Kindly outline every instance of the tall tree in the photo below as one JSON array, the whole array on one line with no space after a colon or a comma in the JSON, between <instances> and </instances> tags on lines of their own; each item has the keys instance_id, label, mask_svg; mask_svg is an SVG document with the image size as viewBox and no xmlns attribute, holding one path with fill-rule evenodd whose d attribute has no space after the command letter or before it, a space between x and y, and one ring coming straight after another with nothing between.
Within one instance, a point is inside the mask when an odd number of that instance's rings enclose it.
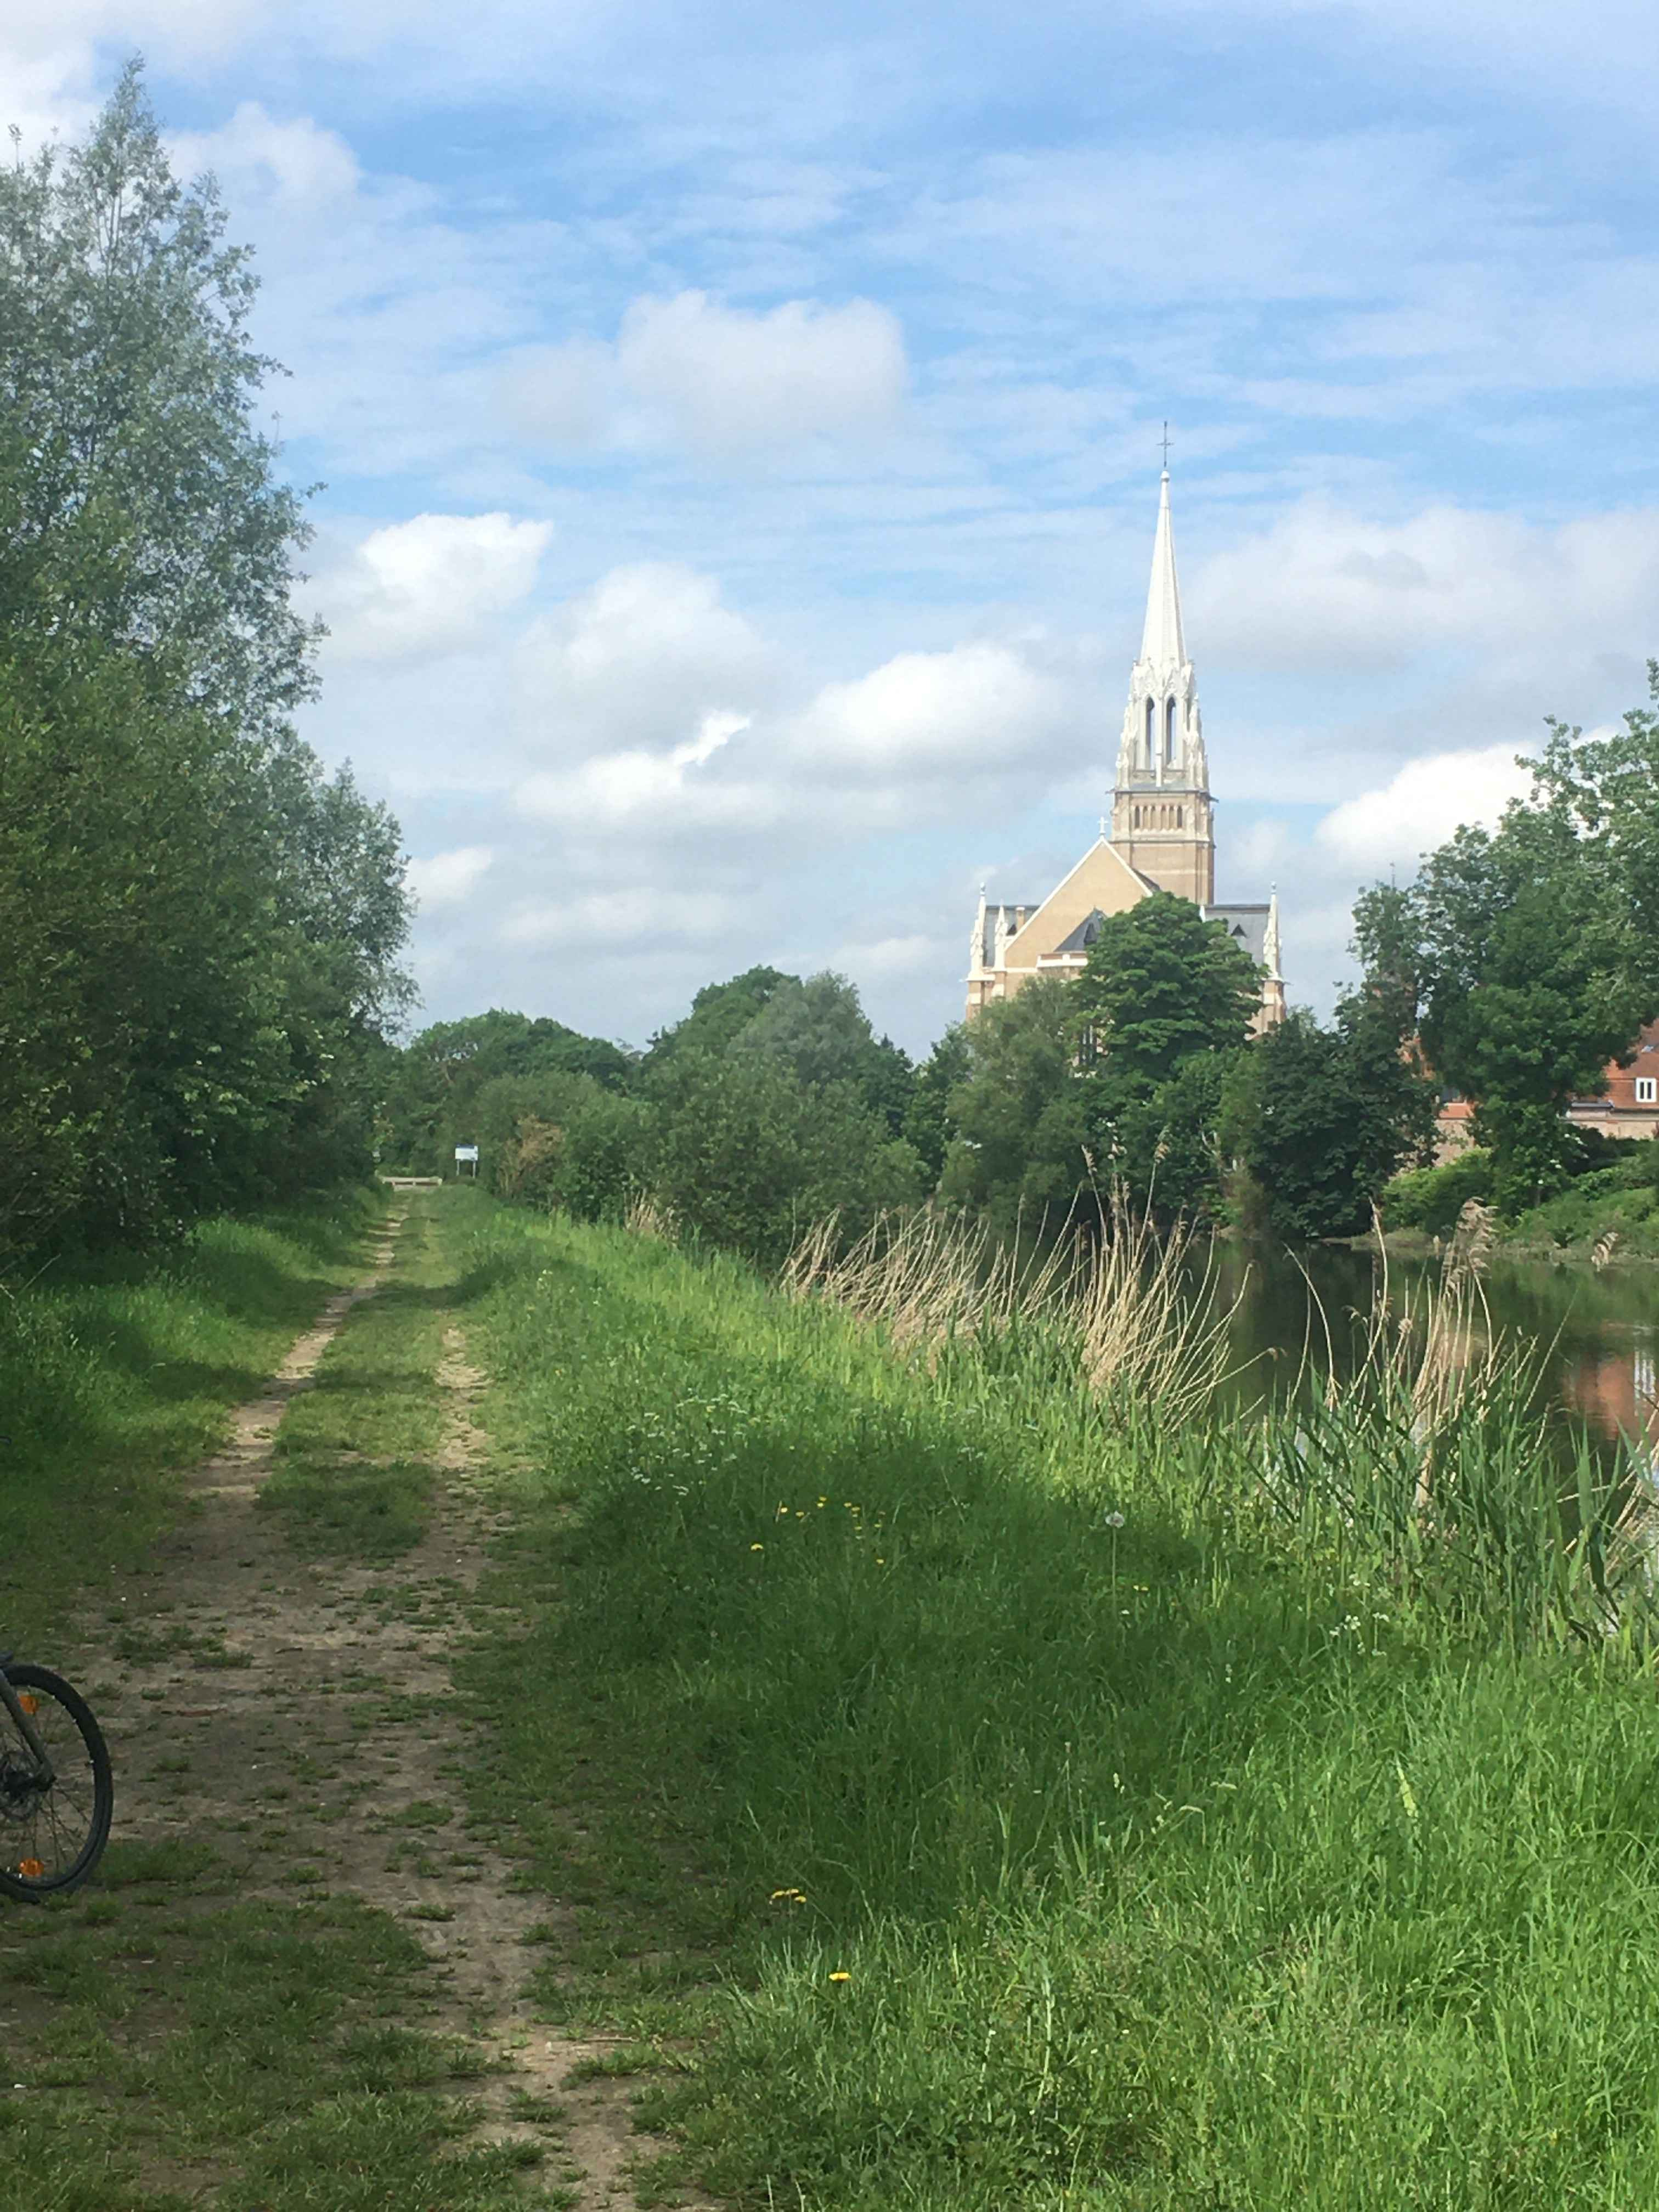
<instances>
[{"instance_id":1,"label":"tall tree","mask_svg":"<svg viewBox=\"0 0 1659 2212\"><path fill-rule=\"evenodd\" d=\"M311 628L292 611L298 555L309 538L300 494L279 477L275 445L256 425L264 384L277 366L252 348L248 327L257 288L247 249L225 244L226 216L210 178L183 186L173 177L136 61L129 64L85 142L0 168L0 620L86 634L146 655L165 652L168 680L241 731L281 745L290 712L315 690Z\"/></svg>"},{"instance_id":2,"label":"tall tree","mask_svg":"<svg viewBox=\"0 0 1659 2212\"><path fill-rule=\"evenodd\" d=\"M1076 1079L1072 983L1043 976L1011 998L985 1006L966 1027L968 1074L949 1094L947 1113L956 1133L946 1155L939 1194L951 1203L983 1211L999 1231L1011 1231L1020 1220L1058 1219L1068 1213L1090 1177L1084 1086Z\"/></svg>"},{"instance_id":3,"label":"tall tree","mask_svg":"<svg viewBox=\"0 0 1659 2212\"><path fill-rule=\"evenodd\" d=\"M1494 1191L1504 1211L1512 1214L1560 1185L1573 1160L1575 1138L1563 1115L1571 1098L1601 1090L1607 1063L1628 1048L1642 1025L1659 1010L1659 958L1630 896L1630 878L1612 862L1610 826L1605 817L1589 827L1583 811L1597 796L1593 785L1576 793L1556 771L1560 757L1546 763L1532 800L1511 804L1497 831L1465 828L1426 859L1411 898L1421 955L1423 1048L1437 1074L1476 1101L1476 1134L1494 1153Z\"/></svg>"},{"instance_id":4,"label":"tall tree","mask_svg":"<svg viewBox=\"0 0 1659 2212\"><path fill-rule=\"evenodd\" d=\"M374 1073L409 989L396 964L409 918L396 823L344 775L326 778L286 718L313 686L311 631L289 605L306 526L254 417L267 363L247 341L254 282L244 252L223 244L224 219L210 181L184 188L172 178L135 65L82 144L0 169L0 871L20 899L11 944L34 947L33 967L0 974L0 1126L35 1133L36 1157L57 1163L33 1199L11 1206L15 1236L139 1233L197 1208L366 1169ZM53 979L50 1009L30 1003L44 975Z\"/></svg>"},{"instance_id":5,"label":"tall tree","mask_svg":"<svg viewBox=\"0 0 1659 2212\"><path fill-rule=\"evenodd\" d=\"M915 1073L902 1133L921 1158L929 1186L938 1183L951 1139L957 1133L951 1112L951 1095L970 1073L971 1053L966 1024L958 1022L949 1027Z\"/></svg>"},{"instance_id":6,"label":"tall tree","mask_svg":"<svg viewBox=\"0 0 1659 2212\"><path fill-rule=\"evenodd\" d=\"M1073 1031L1084 1045L1085 1060L1122 1099L1146 1096L1172 1075L1179 1064L1194 1053L1228 1049L1243 1042L1260 1003L1260 978L1255 964L1219 922L1207 921L1192 902L1161 891L1102 921L1071 1000Z\"/></svg>"}]
</instances>

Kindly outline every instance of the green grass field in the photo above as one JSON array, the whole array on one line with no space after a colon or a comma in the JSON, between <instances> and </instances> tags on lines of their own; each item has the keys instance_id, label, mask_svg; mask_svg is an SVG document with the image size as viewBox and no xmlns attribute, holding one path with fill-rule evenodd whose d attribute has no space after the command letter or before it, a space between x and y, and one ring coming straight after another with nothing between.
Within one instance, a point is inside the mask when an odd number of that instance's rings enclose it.
<instances>
[{"instance_id":1,"label":"green grass field","mask_svg":"<svg viewBox=\"0 0 1659 2212\"><path fill-rule=\"evenodd\" d=\"M69 1278L49 1270L27 1285L0 1292L0 1637L21 1650L92 1600L112 1576L134 1567L176 1512L179 1475L221 1442L229 1407L255 1395L329 1295L362 1273L368 1225L380 1209L368 1192L253 1221L208 1220L167 1257L118 1257Z\"/></svg>"},{"instance_id":2,"label":"green grass field","mask_svg":"<svg viewBox=\"0 0 1659 2212\"><path fill-rule=\"evenodd\" d=\"M1364 1537L1352 1514L1269 1510L1249 1476L1259 1440L1112 1416L1085 1396L1038 1339L906 1359L832 1310L786 1300L741 1267L617 1231L542 1222L457 1196L446 1216L463 1254L471 1355L494 1375L491 1427L523 1468L493 1593L511 1624L467 1662L465 1680L490 1715L473 1787L520 1823L532 1880L576 1913L582 1940L539 1983L550 2014L604 2018L639 2039L648 2111L680 2130L686 2172L742 2203L840 2212L1311 2208L1638 2208L1659 2197L1659 1709L1636 1636L1562 1632L1569 1610L1518 1589L1540 1543L1501 1522L1527 1501L1526 1428L1488 1406L1464 1422L1457 1577ZM1375 1450L1377 1430L1358 1417L1298 1451Z\"/></svg>"}]
</instances>

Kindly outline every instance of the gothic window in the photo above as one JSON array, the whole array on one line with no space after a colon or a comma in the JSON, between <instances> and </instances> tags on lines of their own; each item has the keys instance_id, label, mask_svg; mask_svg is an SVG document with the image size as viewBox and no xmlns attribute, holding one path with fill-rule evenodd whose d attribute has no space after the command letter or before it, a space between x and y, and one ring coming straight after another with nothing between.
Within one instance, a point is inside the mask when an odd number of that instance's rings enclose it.
<instances>
[{"instance_id":1,"label":"gothic window","mask_svg":"<svg viewBox=\"0 0 1659 2212\"><path fill-rule=\"evenodd\" d=\"M1149 698L1146 703L1146 763L1148 768L1152 767L1155 762L1156 727L1156 708L1154 702Z\"/></svg>"},{"instance_id":2,"label":"gothic window","mask_svg":"<svg viewBox=\"0 0 1659 2212\"><path fill-rule=\"evenodd\" d=\"M1177 746L1176 727L1177 710L1176 700L1172 697L1166 702L1165 715L1165 758L1168 763L1173 763L1176 758Z\"/></svg>"}]
</instances>

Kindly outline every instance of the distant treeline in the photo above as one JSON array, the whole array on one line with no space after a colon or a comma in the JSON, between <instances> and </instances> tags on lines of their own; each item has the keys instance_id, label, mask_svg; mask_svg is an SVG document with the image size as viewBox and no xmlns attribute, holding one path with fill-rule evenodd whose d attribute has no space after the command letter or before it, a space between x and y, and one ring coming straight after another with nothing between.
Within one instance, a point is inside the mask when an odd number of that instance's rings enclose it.
<instances>
[{"instance_id":1,"label":"distant treeline","mask_svg":"<svg viewBox=\"0 0 1659 2212\"><path fill-rule=\"evenodd\" d=\"M883 1211L934 1196L1007 1232L1095 1218L1114 1187L1160 1217L1236 1218L1254 1209L1278 1232L1295 1237L1347 1233L1367 1225L1372 1194L1429 1140L1436 1094L1402 1049L1400 1006L1359 994L1328 1031L1298 1014L1262 1040L1249 1037L1260 980L1247 956L1189 902L1163 894L1105 923L1078 982L1040 981L948 1033L920 1066L872 1028L850 982L828 973L804 979L764 966L698 992L690 1012L635 1056L549 1020L497 1011L422 1030L399 1057L380 1132L385 1165L447 1172L457 1144L480 1146L483 1176L500 1194L589 1218L618 1218L643 1197L702 1239L775 1263L807 1227L832 1212L854 1236Z\"/></svg>"},{"instance_id":2,"label":"distant treeline","mask_svg":"<svg viewBox=\"0 0 1659 2212\"><path fill-rule=\"evenodd\" d=\"M293 732L292 712L314 690L313 634L289 602L308 528L256 419L269 363L249 343L254 282L245 252L228 244L212 181L182 186L173 178L134 67L82 143L0 169L0 1261L45 1249L163 1236L205 1209L251 1204L367 1172L388 1025L408 1001L397 960L408 928L397 824L343 773L331 780Z\"/></svg>"},{"instance_id":3,"label":"distant treeline","mask_svg":"<svg viewBox=\"0 0 1659 2212\"><path fill-rule=\"evenodd\" d=\"M1553 725L1530 793L1492 830L1465 829L1426 857L1413 885L1365 890L1352 913L1360 979L1326 1025L1299 1009L1263 1036L1253 1034L1261 978L1244 952L1189 902L1160 893L1103 922L1077 981L1040 980L948 1031L921 1065L872 1030L850 982L758 968L699 992L689 1014L636 1056L551 1022L497 1012L423 1030L397 1060L380 1139L386 1162L434 1170L449 1164L455 1142L480 1143L485 1175L501 1194L598 1219L647 1196L708 1240L775 1261L807 1224L832 1212L853 1234L884 1209L932 1197L1005 1233L1094 1218L1117 1190L1143 1215L1233 1224L1294 1242L1364 1233L1386 1193L1385 1219L1442 1231L1472 1196L1511 1221L1548 1207L1546 1231L1581 1234L1643 1218L1659 1162L1575 1127L1565 1116L1659 1012L1659 714L1647 708L1601 737ZM1433 1170L1437 1105L1449 1090L1474 1101L1478 1155L1459 1166Z\"/></svg>"}]
</instances>

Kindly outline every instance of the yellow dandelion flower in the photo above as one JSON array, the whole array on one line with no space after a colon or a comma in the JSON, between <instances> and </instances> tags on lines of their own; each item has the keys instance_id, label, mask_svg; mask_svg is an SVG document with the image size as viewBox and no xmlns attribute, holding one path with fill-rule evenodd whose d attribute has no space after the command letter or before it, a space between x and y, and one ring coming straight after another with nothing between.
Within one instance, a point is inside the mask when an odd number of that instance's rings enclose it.
<instances>
[{"instance_id":1,"label":"yellow dandelion flower","mask_svg":"<svg viewBox=\"0 0 1659 2212\"><path fill-rule=\"evenodd\" d=\"M763 1543L757 1541L751 1544L750 1547L751 1553L758 1553L763 1551L764 1547Z\"/></svg>"},{"instance_id":2,"label":"yellow dandelion flower","mask_svg":"<svg viewBox=\"0 0 1659 2212\"><path fill-rule=\"evenodd\" d=\"M842 1970L830 1972L827 1979L833 1984L843 1984L850 1982L851 1977L848 1972Z\"/></svg>"}]
</instances>

